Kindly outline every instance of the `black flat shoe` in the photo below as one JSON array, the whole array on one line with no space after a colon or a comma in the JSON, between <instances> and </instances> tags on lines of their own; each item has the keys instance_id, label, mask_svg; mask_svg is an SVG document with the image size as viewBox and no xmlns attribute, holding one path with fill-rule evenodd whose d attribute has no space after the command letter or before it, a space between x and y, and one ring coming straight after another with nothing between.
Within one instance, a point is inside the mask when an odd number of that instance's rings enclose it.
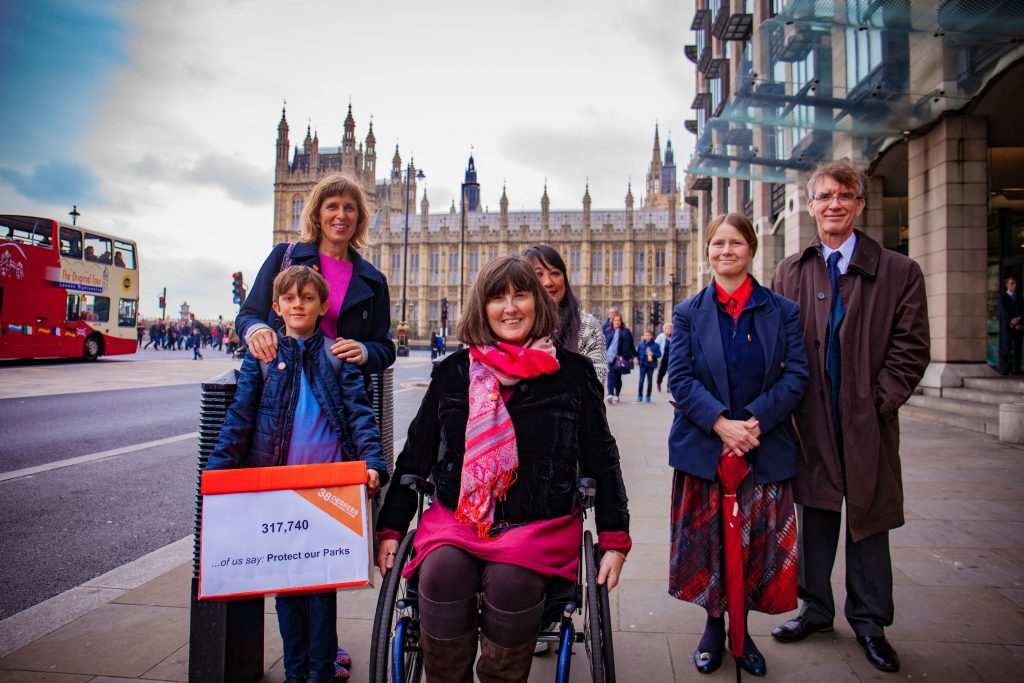
<instances>
[{"instance_id":1,"label":"black flat shoe","mask_svg":"<svg viewBox=\"0 0 1024 683\"><path fill-rule=\"evenodd\" d=\"M803 640L815 633L822 633L831 632L833 628L832 624L822 625L817 625L813 624L803 617L799 616L773 629L771 635L777 640L781 642L798 642Z\"/></svg>"},{"instance_id":2,"label":"black flat shoe","mask_svg":"<svg viewBox=\"0 0 1024 683\"><path fill-rule=\"evenodd\" d=\"M875 668L885 672L898 672L900 667L898 655L885 636L857 636L857 642L864 648L867 659Z\"/></svg>"},{"instance_id":3,"label":"black flat shoe","mask_svg":"<svg viewBox=\"0 0 1024 683\"><path fill-rule=\"evenodd\" d=\"M758 652L744 655L736 659L737 665L752 676L761 677L766 676L767 671L766 666L766 662L762 654Z\"/></svg>"},{"instance_id":4,"label":"black flat shoe","mask_svg":"<svg viewBox=\"0 0 1024 683\"><path fill-rule=\"evenodd\" d=\"M720 668L722 663L722 651L714 652L702 652L698 649L694 654L693 658L694 664L698 672L702 674L711 674Z\"/></svg>"}]
</instances>

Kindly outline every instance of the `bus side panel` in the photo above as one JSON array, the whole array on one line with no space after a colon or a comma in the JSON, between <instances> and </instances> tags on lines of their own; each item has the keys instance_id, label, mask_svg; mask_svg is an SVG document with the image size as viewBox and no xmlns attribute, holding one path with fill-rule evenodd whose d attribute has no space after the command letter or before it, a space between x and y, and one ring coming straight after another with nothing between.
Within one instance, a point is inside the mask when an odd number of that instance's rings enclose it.
<instances>
[{"instance_id":1,"label":"bus side panel","mask_svg":"<svg viewBox=\"0 0 1024 683\"><path fill-rule=\"evenodd\" d=\"M53 357L63 355L66 292L57 285L56 276L59 272L59 257L54 247L35 246L4 239L0 243L0 358L20 358Z\"/></svg>"}]
</instances>

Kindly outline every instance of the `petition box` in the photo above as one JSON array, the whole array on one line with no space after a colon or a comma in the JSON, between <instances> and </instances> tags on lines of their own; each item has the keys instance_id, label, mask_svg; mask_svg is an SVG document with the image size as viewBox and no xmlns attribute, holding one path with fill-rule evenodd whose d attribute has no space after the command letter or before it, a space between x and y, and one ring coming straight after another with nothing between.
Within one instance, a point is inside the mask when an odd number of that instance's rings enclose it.
<instances>
[{"instance_id":1,"label":"petition box","mask_svg":"<svg viewBox=\"0 0 1024 683\"><path fill-rule=\"evenodd\" d=\"M360 461L340 463L203 471L200 490L203 497L200 543L200 599L236 599L272 594L299 594L373 586L372 547L366 501L366 465Z\"/></svg>"}]
</instances>

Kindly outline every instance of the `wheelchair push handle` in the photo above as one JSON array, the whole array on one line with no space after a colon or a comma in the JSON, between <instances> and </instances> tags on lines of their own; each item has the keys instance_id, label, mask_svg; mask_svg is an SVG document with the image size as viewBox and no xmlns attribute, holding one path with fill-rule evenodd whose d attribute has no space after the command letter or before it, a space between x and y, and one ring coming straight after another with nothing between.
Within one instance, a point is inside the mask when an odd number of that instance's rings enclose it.
<instances>
[{"instance_id":1,"label":"wheelchair push handle","mask_svg":"<svg viewBox=\"0 0 1024 683\"><path fill-rule=\"evenodd\" d=\"M585 477L577 477L577 491L580 497L581 505L584 509L589 509L593 507L597 484L595 478Z\"/></svg>"},{"instance_id":2,"label":"wheelchair push handle","mask_svg":"<svg viewBox=\"0 0 1024 683\"><path fill-rule=\"evenodd\" d=\"M399 483L403 486L407 486L421 495L429 497L433 496L435 492L435 487L433 483L414 474L407 474L400 477Z\"/></svg>"}]
</instances>

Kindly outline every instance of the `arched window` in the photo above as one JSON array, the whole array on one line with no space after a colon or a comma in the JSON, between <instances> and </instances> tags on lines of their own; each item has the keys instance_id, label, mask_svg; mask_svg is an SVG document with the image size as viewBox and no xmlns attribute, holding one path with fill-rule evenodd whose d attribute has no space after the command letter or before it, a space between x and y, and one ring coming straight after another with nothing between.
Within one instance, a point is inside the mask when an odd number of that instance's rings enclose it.
<instances>
[{"instance_id":1,"label":"arched window","mask_svg":"<svg viewBox=\"0 0 1024 683\"><path fill-rule=\"evenodd\" d=\"M291 229L294 231L299 231L301 227L301 216L304 205L303 197L296 195L292 201L292 214Z\"/></svg>"}]
</instances>

